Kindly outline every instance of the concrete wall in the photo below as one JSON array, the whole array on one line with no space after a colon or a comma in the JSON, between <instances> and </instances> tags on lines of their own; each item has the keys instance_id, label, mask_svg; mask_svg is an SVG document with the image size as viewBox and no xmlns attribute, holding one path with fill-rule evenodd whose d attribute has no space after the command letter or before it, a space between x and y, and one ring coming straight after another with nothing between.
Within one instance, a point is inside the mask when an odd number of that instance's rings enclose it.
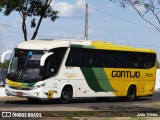
<instances>
[{"instance_id":1,"label":"concrete wall","mask_svg":"<svg viewBox=\"0 0 160 120\"><path fill-rule=\"evenodd\" d=\"M160 69L157 69L156 73L157 71L156 75L156 78L155 89L160 89Z\"/></svg>"}]
</instances>

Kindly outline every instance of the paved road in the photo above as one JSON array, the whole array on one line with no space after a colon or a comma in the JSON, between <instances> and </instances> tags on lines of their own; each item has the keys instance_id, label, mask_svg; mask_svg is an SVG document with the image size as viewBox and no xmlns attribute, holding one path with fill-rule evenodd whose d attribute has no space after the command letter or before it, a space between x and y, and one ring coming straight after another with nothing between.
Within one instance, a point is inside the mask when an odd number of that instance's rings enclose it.
<instances>
[{"instance_id":1,"label":"paved road","mask_svg":"<svg viewBox=\"0 0 160 120\"><path fill-rule=\"evenodd\" d=\"M142 97L137 99L137 100L130 102L120 98L110 98L108 99L104 98L98 99L94 98L90 99L73 99L71 103L69 104L60 104L54 101L43 101L40 103L35 104L27 103L29 102L25 99L16 99L9 97L11 98L4 99L0 99L0 111L93 111L97 110L114 111L160 111L160 91L157 91L153 96L147 97Z\"/></svg>"}]
</instances>

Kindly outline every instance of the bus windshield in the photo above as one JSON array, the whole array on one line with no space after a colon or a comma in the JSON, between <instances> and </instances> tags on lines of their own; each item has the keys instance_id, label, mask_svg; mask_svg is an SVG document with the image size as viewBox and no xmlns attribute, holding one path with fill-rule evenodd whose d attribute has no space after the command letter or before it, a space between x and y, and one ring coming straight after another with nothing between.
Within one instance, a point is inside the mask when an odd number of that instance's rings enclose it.
<instances>
[{"instance_id":1,"label":"bus windshield","mask_svg":"<svg viewBox=\"0 0 160 120\"><path fill-rule=\"evenodd\" d=\"M58 73L62 60L65 54L66 48L55 48L47 52L53 52L54 54L47 57L47 58L45 61L45 62L44 66L40 66L41 59L42 57L46 52L41 50L27 50L15 49L15 50L12 55L10 63L8 72L7 79L17 82L29 83L34 82L40 81L46 79L55 75Z\"/></svg>"},{"instance_id":2,"label":"bus windshield","mask_svg":"<svg viewBox=\"0 0 160 120\"><path fill-rule=\"evenodd\" d=\"M42 56L43 54L44 56L44 51L26 50L15 49L14 53L12 55L10 64L7 77L10 80L20 82L34 82L42 80L42 76L40 74L40 60Z\"/></svg>"}]
</instances>

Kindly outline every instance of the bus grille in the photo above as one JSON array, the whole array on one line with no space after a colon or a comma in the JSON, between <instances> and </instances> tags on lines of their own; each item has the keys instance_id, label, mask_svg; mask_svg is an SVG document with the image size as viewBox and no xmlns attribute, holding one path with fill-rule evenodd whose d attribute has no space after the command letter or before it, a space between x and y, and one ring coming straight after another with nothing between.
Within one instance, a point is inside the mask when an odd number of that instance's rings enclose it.
<instances>
[{"instance_id":1,"label":"bus grille","mask_svg":"<svg viewBox=\"0 0 160 120\"><path fill-rule=\"evenodd\" d=\"M31 90L31 88L27 88L15 87L10 87L11 89L22 90Z\"/></svg>"}]
</instances>

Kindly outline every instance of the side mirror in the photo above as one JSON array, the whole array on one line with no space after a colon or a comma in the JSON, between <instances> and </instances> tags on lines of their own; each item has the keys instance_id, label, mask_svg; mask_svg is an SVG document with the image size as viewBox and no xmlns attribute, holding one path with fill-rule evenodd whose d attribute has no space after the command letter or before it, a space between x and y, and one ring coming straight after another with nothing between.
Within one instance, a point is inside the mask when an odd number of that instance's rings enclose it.
<instances>
[{"instance_id":1,"label":"side mirror","mask_svg":"<svg viewBox=\"0 0 160 120\"><path fill-rule=\"evenodd\" d=\"M9 50L5 52L4 52L1 57L1 63L5 63L4 62L6 55L10 54L14 51L13 50Z\"/></svg>"},{"instance_id":2,"label":"side mirror","mask_svg":"<svg viewBox=\"0 0 160 120\"><path fill-rule=\"evenodd\" d=\"M42 56L40 62L40 66L44 66L45 62L46 59L50 56L54 54L53 52L49 52L51 53L47 53Z\"/></svg>"}]
</instances>

